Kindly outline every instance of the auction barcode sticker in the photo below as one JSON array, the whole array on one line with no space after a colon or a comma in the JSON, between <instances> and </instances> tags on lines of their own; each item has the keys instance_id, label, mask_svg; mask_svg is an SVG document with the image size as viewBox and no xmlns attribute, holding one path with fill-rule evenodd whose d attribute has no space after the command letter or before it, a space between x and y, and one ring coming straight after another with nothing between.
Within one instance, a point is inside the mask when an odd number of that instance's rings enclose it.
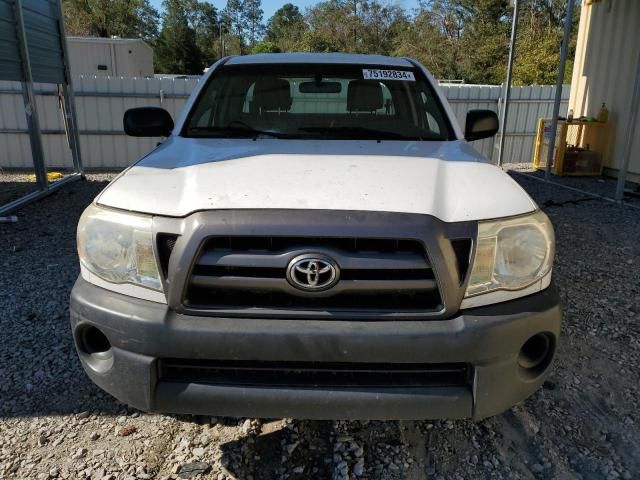
<instances>
[{"instance_id":1,"label":"auction barcode sticker","mask_svg":"<svg viewBox=\"0 0 640 480\"><path fill-rule=\"evenodd\" d=\"M415 81L414 73L410 71L396 70L365 69L363 69L363 78L367 80L390 80L411 81Z\"/></svg>"}]
</instances>

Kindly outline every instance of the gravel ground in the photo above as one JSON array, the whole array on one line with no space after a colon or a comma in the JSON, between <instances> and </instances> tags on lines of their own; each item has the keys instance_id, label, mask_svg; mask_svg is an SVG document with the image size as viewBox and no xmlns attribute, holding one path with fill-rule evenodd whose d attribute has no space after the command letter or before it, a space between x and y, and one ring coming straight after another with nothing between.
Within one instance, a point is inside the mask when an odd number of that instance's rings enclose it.
<instances>
[{"instance_id":1,"label":"gravel ground","mask_svg":"<svg viewBox=\"0 0 640 480\"><path fill-rule=\"evenodd\" d=\"M30 193L37 191L37 186L34 180L29 177L29 173L25 172L8 172L1 168L0 169L0 205L8 203Z\"/></svg>"},{"instance_id":2,"label":"gravel ground","mask_svg":"<svg viewBox=\"0 0 640 480\"><path fill-rule=\"evenodd\" d=\"M568 187L577 189L603 197L606 197L611 199L615 198L615 194L617 186L617 179L606 177L596 177L560 176L552 175L551 182ZM518 164L504 164L505 169L527 174L542 180L545 176L545 171L533 169L531 163L520 163ZM625 195L625 203L640 207L640 187L636 185L632 192L631 184L628 184L629 190Z\"/></svg>"},{"instance_id":3,"label":"gravel ground","mask_svg":"<svg viewBox=\"0 0 640 480\"><path fill-rule=\"evenodd\" d=\"M68 295L78 272L75 250L75 225L82 210L105 185L110 175L89 175L89 181L72 184L45 200L18 211L19 223L0 225L0 479L88 478L93 479L203 478L210 479L424 479L540 479L544 478L595 479L640 478L640 391L640 211L601 201L515 174L513 175L550 215L558 236L555 279L560 289L566 312L561 347L554 371L541 390L506 413L477 423L466 421L410 422L330 422L242 419L153 415L131 410L98 389L85 376L76 357L68 325Z\"/></svg>"}]
</instances>

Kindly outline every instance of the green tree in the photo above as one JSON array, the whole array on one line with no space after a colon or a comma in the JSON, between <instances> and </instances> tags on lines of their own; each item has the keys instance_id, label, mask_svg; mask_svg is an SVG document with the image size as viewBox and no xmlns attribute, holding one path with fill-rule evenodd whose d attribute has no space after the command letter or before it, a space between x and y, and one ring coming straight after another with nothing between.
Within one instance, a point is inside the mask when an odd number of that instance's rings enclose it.
<instances>
[{"instance_id":1,"label":"green tree","mask_svg":"<svg viewBox=\"0 0 640 480\"><path fill-rule=\"evenodd\" d=\"M359 9L356 13L356 20L357 28L356 32L358 45L357 50L364 53L371 53L389 55L394 51L400 35L407 30L409 23L407 16L403 9L397 5L389 4L384 4L374 0L360 2Z\"/></svg>"},{"instance_id":2,"label":"green tree","mask_svg":"<svg viewBox=\"0 0 640 480\"><path fill-rule=\"evenodd\" d=\"M328 51L391 54L396 48L400 37L409 26L409 20L404 10L396 5L384 3L376 0L329 0L320 3L308 10L305 18L308 29L303 36L303 44L309 51Z\"/></svg>"},{"instance_id":3,"label":"green tree","mask_svg":"<svg viewBox=\"0 0 640 480\"><path fill-rule=\"evenodd\" d=\"M281 52L280 48L272 42L268 41L257 42L252 48L251 51L252 54L277 53Z\"/></svg>"},{"instance_id":4,"label":"green tree","mask_svg":"<svg viewBox=\"0 0 640 480\"><path fill-rule=\"evenodd\" d=\"M184 8L186 17L190 27L194 30L196 38L196 43L201 53L202 58L206 65L212 64L221 55L220 42L220 21L215 7L210 3L204 1L192 0L184 0Z\"/></svg>"},{"instance_id":5,"label":"green tree","mask_svg":"<svg viewBox=\"0 0 640 480\"><path fill-rule=\"evenodd\" d=\"M235 53L244 54L247 46L252 47L261 36L264 30L263 19L263 11L261 7L261 0L228 0L223 12L224 18L224 22L227 26L231 37L229 39L230 52Z\"/></svg>"},{"instance_id":6,"label":"green tree","mask_svg":"<svg viewBox=\"0 0 640 480\"><path fill-rule=\"evenodd\" d=\"M303 46L304 50L323 52L347 52L356 50L355 34L356 30L353 2L349 0L328 0L317 4L307 11L306 20L308 27L303 39Z\"/></svg>"},{"instance_id":7,"label":"green tree","mask_svg":"<svg viewBox=\"0 0 640 480\"><path fill-rule=\"evenodd\" d=\"M245 53L245 44L244 33L246 29L246 18L245 5L242 0L227 0L223 13L223 21L227 28L228 34L226 38L228 52L241 54Z\"/></svg>"},{"instance_id":8,"label":"green tree","mask_svg":"<svg viewBox=\"0 0 640 480\"><path fill-rule=\"evenodd\" d=\"M244 0L244 11L246 19L246 29L245 33L247 41L250 46L254 45L258 37L261 36L264 30L264 26L262 22L264 13L261 7L261 0Z\"/></svg>"},{"instance_id":9,"label":"green tree","mask_svg":"<svg viewBox=\"0 0 640 480\"><path fill-rule=\"evenodd\" d=\"M435 2L431 4L421 3L404 30L399 34L393 54L399 56L407 56L415 58L423 64L436 77L442 79L461 79L462 75L459 64L460 50L461 23L458 19L455 10L451 8L451 2Z\"/></svg>"},{"instance_id":10,"label":"green tree","mask_svg":"<svg viewBox=\"0 0 640 480\"><path fill-rule=\"evenodd\" d=\"M523 85L536 84L555 84L557 75L557 70L560 58L560 47L563 39L564 29L564 17L566 10L566 2L559 0L533 0L523 5L519 23L517 43L517 53L514 65L514 83ZM575 15L573 19L573 31L569 46L567 66L565 73L565 82L570 83L575 50L579 15ZM579 11L576 6L575 11Z\"/></svg>"},{"instance_id":11,"label":"green tree","mask_svg":"<svg viewBox=\"0 0 640 480\"><path fill-rule=\"evenodd\" d=\"M158 24L159 14L151 5L148 0L63 0L64 20L66 33L70 35L108 37L116 36L123 38L142 38L146 40L152 40L158 35Z\"/></svg>"},{"instance_id":12,"label":"green tree","mask_svg":"<svg viewBox=\"0 0 640 480\"><path fill-rule=\"evenodd\" d=\"M261 0L228 0L221 13L207 0L165 0L161 33L158 37L158 14L150 5L149 0L63 0L67 30L70 34L103 36L140 37L150 40L154 46L158 72L196 73L219 57L221 48L220 30L224 32L223 38L227 54L242 54L250 52L298 51L378 53L418 58L437 78L463 80L469 83L501 84L505 78L511 23L513 13L506 0L420 0L417 9L408 13L390 0L322 0L303 12L291 3L284 4L268 21L265 30ZM522 2L514 67L514 84L547 84L555 82L567 0L529 0ZM579 14L575 14L566 80L571 78L571 59L574 54Z\"/></svg>"},{"instance_id":13,"label":"green tree","mask_svg":"<svg viewBox=\"0 0 640 480\"><path fill-rule=\"evenodd\" d=\"M294 51L300 49L303 35L306 29L305 20L298 7L288 2L275 12L268 22L266 31L265 40L277 45L283 51Z\"/></svg>"},{"instance_id":14,"label":"green tree","mask_svg":"<svg viewBox=\"0 0 640 480\"><path fill-rule=\"evenodd\" d=\"M197 45L196 34L195 30L190 26L184 0L163 0L164 11L162 29L155 45L155 65L156 71L164 73L195 74L201 73L205 63L201 52Z\"/></svg>"},{"instance_id":15,"label":"green tree","mask_svg":"<svg viewBox=\"0 0 640 480\"><path fill-rule=\"evenodd\" d=\"M499 84L504 81L509 48L510 26L510 11L507 5L507 0L457 0L457 11L463 24L459 42L460 50L459 64L461 77L469 83L482 83Z\"/></svg>"}]
</instances>

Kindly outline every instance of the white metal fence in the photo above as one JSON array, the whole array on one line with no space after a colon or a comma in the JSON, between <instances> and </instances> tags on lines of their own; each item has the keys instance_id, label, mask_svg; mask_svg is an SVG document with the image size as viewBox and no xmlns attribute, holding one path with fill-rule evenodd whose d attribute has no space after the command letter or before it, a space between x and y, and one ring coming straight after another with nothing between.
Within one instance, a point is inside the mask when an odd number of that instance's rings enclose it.
<instances>
[{"instance_id":1,"label":"white metal fence","mask_svg":"<svg viewBox=\"0 0 640 480\"><path fill-rule=\"evenodd\" d=\"M551 118L556 88L552 86L526 86L524 87L512 87L510 105L507 118L503 163L530 163L532 158L538 118ZM446 95L463 130L467 111L473 109L489 109L500 113L502 100L503 90L502 86L449 84L441 86ZM496 164L498 159L498 136L493 138L474 142L473 146ZM566 116L568 105L570 85L563 86L560 116Z\"/></svg>"},{"instance_id":2,"label":"white metal fence","mask_svg":"<svg viewBox=\"0 0 640 480\"><path fill-rule=\"evenodd\" d=\"M124 134L122 120L125 111L129 108L144 106L161 106L166 109L176 118L198 80L190 79L164 79L89 77L78 76L73 81L75 93L82 159L85 169L109 169L125 167L152 149L159 139L129 137ZM15 82L0 82L0 167L21 168L31 168L32 162L20 84ZM43 147L48 167L66 167L71 165L71 157L58 104L56 86L48 84L35 84L36 102L43 138Z\"/></svg>"},{"instance_id":3,"label":"white metal fence","mask_svg":"<svg viewBox=\"0 0 640 480\"><path fill-rule=\"evenodd\" d=\"M190 79L168 79L75 77L73 83L76 97L83 163L86 169L113 169L127 166L152 149L159 139L127 137L122 130L122 117L126 109L139 106L162 106L176 118L198 80ZM537 118L551 116L555 88L550 86L513 87L506 131L504 163L522 163L531 161ZM31 168L32 162L20 85L14 82L0 82L0 168ZM37 105L43 137L43 145L48 167L70 167L72 162L58 105L57 93L54 86L36 84ZM499 111L502 89L498 86L468 85L441 85L462 127L468 110L482 108ZM476 142L475 147L488 157L497 162L496 138ZM565 115L569 94L569 86L563 88L561 115Z\"/></svg>"}]
</instances>

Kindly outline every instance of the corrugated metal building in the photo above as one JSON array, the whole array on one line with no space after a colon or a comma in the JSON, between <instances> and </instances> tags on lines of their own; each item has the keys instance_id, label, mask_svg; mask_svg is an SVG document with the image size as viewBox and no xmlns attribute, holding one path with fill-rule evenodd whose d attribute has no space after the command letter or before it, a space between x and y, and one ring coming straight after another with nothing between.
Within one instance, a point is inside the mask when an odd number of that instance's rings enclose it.
<instances>
[{"instance_id":1,"label":"corrugated metal building","mask_svg":"<svg viewBox=\"0 0 640 480\"><path fill-rule=\"evenodd\" d=\"M147 43L140 39L81 37L67 36L67 43L72 75L120 76L143 77L153 75L153 50Z\"/></svg>"},{"instance_id":2,"label":"corrugated metal building","mask_svg":"<svg viewBox=\"0 0 640 480\"><path fill-rule=\"evenodd\" d=\"M597 116L603 102L607 104L613 137L611 146L610 163L606 169L606 173L616 175L624 161L624 147L628 132L628 127L631 111L631 98L633 93L638 61L640 54L640 0L584 0L581 13L569 106L574 112L574 116ZM630 158L628 179L636 182L640 182L640 121L634 130Z\"/></svg>"},{"instance_id":3,"label":"corrugated metal building","mask_svg":"<svg viewBox=\"0 0 640 480\"><path fill-rule=\"evenodd\" d=\"M57 0L22 0L20 10L24 26L31 72L32 76L36 81L57 83L64 83L64 65L62 52L60 46L60 30L58 26L59 8ZM21 81L24 77L24 72L22 68L21 38L21 33L17 26L16 7L14 0L0 0L0 77L4 80Z\"/></svg>"}]
</instances>

